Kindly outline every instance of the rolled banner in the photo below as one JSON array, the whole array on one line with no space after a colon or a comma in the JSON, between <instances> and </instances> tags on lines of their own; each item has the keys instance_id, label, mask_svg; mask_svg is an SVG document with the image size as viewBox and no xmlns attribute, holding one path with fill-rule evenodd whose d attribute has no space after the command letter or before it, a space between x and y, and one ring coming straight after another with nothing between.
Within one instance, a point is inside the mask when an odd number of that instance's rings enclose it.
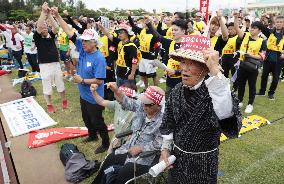
<instances>
[{"instance_id":1,"label":"rolled banner","mask_svg":"<svg viewBox=\"0 0 284 184\"><path fill-rule=\"evenodd\" d=\"M151 176L156 177L162 172L166 169L167 165L166 165L165 161L162 161L152 167L150 168L149 173ZM171 165L175 162L176 158L174 155L171 155L168 159L170 165Z\"/></svg>"}]
</instances>

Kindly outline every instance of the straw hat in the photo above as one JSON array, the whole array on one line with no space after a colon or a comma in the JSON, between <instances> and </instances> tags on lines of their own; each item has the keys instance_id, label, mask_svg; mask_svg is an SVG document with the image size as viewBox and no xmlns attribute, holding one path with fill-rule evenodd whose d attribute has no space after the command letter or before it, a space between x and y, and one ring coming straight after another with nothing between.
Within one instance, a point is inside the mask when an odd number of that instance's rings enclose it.
<instances>
[{"instance_id":1,"label":"straw hat","mask_svg":"<svg viewBox=\"0 0 284 184\"><path fill-rule=\"evenodd\" d=\"M201 63L206 64L206 62L204 59L202 51L207 49L210 48L210 41L207 37L195 35L189 35L191 36L187 36L183 37L180 47L180 49L178 49L170 53L169 56L173 59L179 61L182 59L187 59L196 61Z\"/></svg>"}]
</instances>

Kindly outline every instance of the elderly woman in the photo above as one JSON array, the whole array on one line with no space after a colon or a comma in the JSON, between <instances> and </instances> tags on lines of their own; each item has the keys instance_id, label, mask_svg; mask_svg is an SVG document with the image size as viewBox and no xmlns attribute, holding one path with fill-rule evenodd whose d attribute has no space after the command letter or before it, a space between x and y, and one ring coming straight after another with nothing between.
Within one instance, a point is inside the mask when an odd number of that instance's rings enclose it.
<instances>
[{"instance_id":1,"label":"elderly woman","mask_svg":"<svg viewBox=\"0 0 284 184\"><path fill-rule=\"evenodd\" d=\"M108 173L111 167L112 166L117 168L115 182L113 183L119 184L123 184L129 180L135 175L138 176L148 172L153 161L155 156L140 159L136 161L136 168L134 169L135 157L143 152L148 151L160 150L161 146L162 140L161 134L159 130L162 120L162 105L164 100L165 92L160 88L155 86L151 86L147 88L145 92L139 96L139 100L135 100L128 97L123 93L116 87L115 83L108 83L110 89L114 92L116 99L121 105L125 110L132 111L134 112L133 123L132 127L133 133L130 139L124 144L120 148L116 149L113 153L108 156L101 167L100 171L95 179L93 183L96 184L101 184L106 183L106 178L105 174ZM134 170L136 170L135 174Z\"/></svg>"},{"instance_id":2,"label":"elderly woman","mask_svg":"<svg viewBox=\"0 0 284 184\"><path fill-rule=\"evenodd\" d=\"M218 52L208 48L210 47L210 42L207 38L198 36L189 36L183 40L189 41L181 44L181 48L175 51L170 54L172 58L180 62L182 79L182 83L176 85L169 97L167 101L162 124L160 128L163 138L162 151L160 159L168 162L167 158L172 154L176 156L176 160L169 172L169 183L189 184L192 183L217 183L218 161L218 149L221 131L230 138L237 137L241 124L241 115L238 108L238 100L230 93L230 81L220 72L219 57Z\"/></svg>"}]
</instances>

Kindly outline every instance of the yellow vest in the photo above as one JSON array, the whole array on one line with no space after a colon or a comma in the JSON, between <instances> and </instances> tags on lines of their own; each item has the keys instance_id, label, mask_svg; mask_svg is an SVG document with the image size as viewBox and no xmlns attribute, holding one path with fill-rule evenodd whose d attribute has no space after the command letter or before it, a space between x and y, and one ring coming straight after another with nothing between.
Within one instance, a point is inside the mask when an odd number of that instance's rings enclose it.
<instances>
[{"instance_id":1,"label":"yellow vest","mask_svg":"<svg viewBox=\"0 0 284 184\"><path fill-rule=\"evenodd\" d=\"M236 50L236 43L238 36L238 35L235 36L231 38L229 38L227 43L223 49L222 52L222 56L225 55L233 54Z\"/></svg>"},{"instance_id":2,"label":"yellow vest","mask_svg":"<svg viewBox=\"0 0 284 184\"><path fill-rule=\"evenodd\" d=\"M149 53L150 51L150 47L151 41L153 37L153 35L152 34L148 34L146 33L146 29L144 28L141 32L139 38L140 36L140 50L143 52Z\"/></svg>"},{"instance_id":3,"label":"yellow vest","mask_svg":"<svg viewBox=\"0 0 284 184\"><path fill-rule=\"evenodd\" d=\"M165 38L173 40L173 31L171 26L170 28L167 29L169 30L167 30Z\"/></svg>"},{"instance_id":4,"label":"yellow vest","mask_svg":"<svg viewBox=\"0 0 284 184\"><path fill-rule=\"evenodd\" d=\"M100 49L101 53L103 54L105 58L109 56L108 40L108 37L105 35L101 37L100 38L100 42L102 43L102 47Z\"/></svg>"},{"instance_id":5,"label":"yellow vest","mask_svg":"<svg viewBox=\"0 0 284 184\"><path fill-rule=\"evenodd\" d=\"M214 49L218 39L218 37L216 34L214 37L210 38L211 48L213 48Z\"/></svg>"},{"instance_id":6,"label":"yellow vest","mask_svg":"<svg viewBox=\"0 0 284 184\"><path fill-rule=\"evenodd\" d=\"M247 50L247 53L254 55L258 55L260 51L263 40L262 38L257 38L257 40L255 41L249 41L250 33L246 33L241 45L240 50L241 51L246 52ZM240 60L243 61L244 59L244 54L241 54L240 56ZM249 42L249 46L248 44Z\"/></svg>"},{"instance_id":7,"label":"yellow vest","mask_svg":"<svg viewBox=\"0 0 284 184\"><path fill-rule=\"evenodd\" d=\"M175 60L171 58L168 60L168 61L167 65L168 69L175 70L180 70L180 62ZM175 41L172 41L169 48L169 54L175 50L174 45L175 47ZM182 76L180 75L175 75L173 76L169 77L171 78L179 78Z\"/></svg>"},{"instance_id":8,"label":"yellow vest","mask_svg":"<svg viewBox=\"0 0 284 184\"><path fill-rule=\"evenodd\" d=\"M201 32L203 30L203 26L202 21L198 22L194 21L194 26L193 24L194 30Z\"/></svg>"},{"instance_id":9,"label":"yellow vest","mask_svg":"<svg viewBox=\"0 0 284 184\"><path fill-rule=\"evenodd\" d=\"M141 60L142 56L141 52L139 50L134 43L128 43L123 45L122 42L119 42L118 48L121 48L118 51L118 58L116 62L116 65L122 67L127 67L127 66L125 62L124 55L125 57L124 47L127 46L134 46L136 49L137 50L137 54L138 62Z\"/></svg>"},{"instance_id":10,"label":"yellow vest","mask_svg":"<svg viewBox=\"0 0 284 184\"><path fill-rule=\"evenodd\" d=\"M284 40L284 34L283 36L279 43L277 45L277 39L273 33L271 34L270 35L267 41L267 48L268 50L281 52L283 50Z\"/></svg>"}]
</instances>

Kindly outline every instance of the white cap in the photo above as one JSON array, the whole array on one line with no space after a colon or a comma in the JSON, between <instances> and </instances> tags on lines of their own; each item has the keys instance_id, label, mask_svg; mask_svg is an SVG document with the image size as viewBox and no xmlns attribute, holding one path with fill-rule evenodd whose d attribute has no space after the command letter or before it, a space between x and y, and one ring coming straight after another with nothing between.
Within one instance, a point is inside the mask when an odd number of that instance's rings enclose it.
<instances>
[{"instance_id":1,"label":"white cap","mask_svg":"<svg viewBox=\"0 0 284 184\"><path fill-rule=\"evenodd\" d=\"M97 47L101 47L102 46L102 42L101 44L99 37L100 38L98 33L93 29L86 29L80 37L80 39L85 40L95 40L97 43Z\"/></svg>"}]
</instances>

